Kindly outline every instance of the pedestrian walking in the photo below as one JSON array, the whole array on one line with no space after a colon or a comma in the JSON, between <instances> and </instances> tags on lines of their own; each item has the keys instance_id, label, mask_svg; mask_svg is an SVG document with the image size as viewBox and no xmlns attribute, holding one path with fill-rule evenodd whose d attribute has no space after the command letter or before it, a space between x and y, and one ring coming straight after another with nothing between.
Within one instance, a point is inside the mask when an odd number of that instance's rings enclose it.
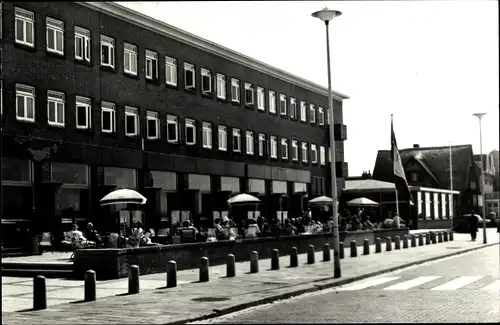
<instances>
[{"instance_id":1,"label":"pedestrian walking","mask_svg":"<svg viewBox=\"0 0 500 325\"><path fill-rule=\"evenodd\" d=\"M477 235L478 227L478 219L476 215L472 212L469 217L469 229L472 241L475 241Z\"/></svg>"}]
</instances>

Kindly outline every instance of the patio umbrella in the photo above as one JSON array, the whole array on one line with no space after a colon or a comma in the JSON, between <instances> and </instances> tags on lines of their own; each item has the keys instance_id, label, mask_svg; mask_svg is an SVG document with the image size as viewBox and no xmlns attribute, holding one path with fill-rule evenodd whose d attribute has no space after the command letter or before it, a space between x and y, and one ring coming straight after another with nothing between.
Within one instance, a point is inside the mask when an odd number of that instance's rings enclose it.
<instances>
[{"instance_id":1,"label":"patio umbrella","mask_svg":"<svg viewBox=\"0 0 500 325\"><path fill-rule=\"evenodd\" d=\"M309 204L314 204L323 205L332 204L332 198L330 197L325 196L322 196L315 198L308 201Z\"/></svg>"},{"instance_id":2,"label":"patio umbrella","mask_svg":"<svg viewBox=\"0 0 500 325\"><path fill-rule=\"evenodd\" d=\"M347 202L347 205L356 206L358 206L375 207L380 205L376 202L364 197L360 198L358 198L351 200Z\"/></svg>"},{"instance_id":3,"label":"patio umbrella","mask_svg":"<svg viewBox=\"0 0 500 325\"><path fill-rule=\"evenodd\" d=\"M229 205L240 204L257 204L261 202L261 200L251 195L243 193L244 194L239 194L227 200L227 202Z\"/></svg>"},{"instance_id":4,"label":"patio umbrella","mask_svg":"<svg viewBox=\"0 0 500 325\"><path fill-rule=\"evenodd\" d=\"M109 193L100 200L101 206L107 205L122 204L145 204L147 200L143 195L134 190L128 189L120 189Z\"/></svg>"}]
</instances>

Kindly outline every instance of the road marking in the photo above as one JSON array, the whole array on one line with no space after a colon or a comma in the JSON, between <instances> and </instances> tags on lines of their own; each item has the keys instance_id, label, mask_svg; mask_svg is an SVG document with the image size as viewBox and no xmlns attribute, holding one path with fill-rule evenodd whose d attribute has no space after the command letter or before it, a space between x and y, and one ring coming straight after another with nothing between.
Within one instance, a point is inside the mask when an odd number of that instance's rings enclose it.
<instances>
[{"instance_id":1,"label":"road marking","mask_svg":"<svg viewBox=\"0 0 500 325\"><path fill-rule=\"evenodd\" d=\"M492 283L491 284L484 287L480 290L491 291L495 291L495 290L500 292L500 279L498 280L496 280Z\"/></svg>"},{"instance_id":2,"label":"road marking","mask_svg":"<svg viewBox=\"0 0 500 325\"><path fill-rule=\"evenodd\" d=\"M485 276L462 276L455 279L431 289L433 291L446 291L455 290L465 286L480 279L484 277Z\"/></svg>"},{"instance_id":3,"label":"road marking","mask_svg":"<svg viewBox=\"0 0 500 325\"><path fill-rule=\"evenodd\" d=\"M422 276L414 279L399 283L386 288L383 290L406 290L437 279L441 277L442 276Z\"/></svg>"},{"instance_id":4,"label":"road marking","mask_svg":"<svg viewBox=\"0 0 500 325\"><path fill-rule=\"evenodd\" d=\"M365 281L348 286L338 288L337 291L351 291L360 290L375 286L382 284L399 279L401 277L379 277L381 278L376 278Z\"/></svg>"}]
</instances>

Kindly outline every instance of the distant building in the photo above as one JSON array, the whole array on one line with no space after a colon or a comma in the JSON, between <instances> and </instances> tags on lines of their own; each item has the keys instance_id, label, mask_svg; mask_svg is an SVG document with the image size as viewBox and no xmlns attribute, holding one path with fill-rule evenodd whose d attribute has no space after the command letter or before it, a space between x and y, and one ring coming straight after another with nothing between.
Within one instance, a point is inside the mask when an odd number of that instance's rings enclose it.
<instances>
[{"instance_id":1,"label":"distant building","mask_svg":"<svg viewBox=\"0 0 500 325\"><path fill-rule=\"evenodd\" d=\"M484 157L488 162L487 166L490 172L485 177L491 184L492 190L486 193L486 201L487 213L494 212L498 217L500 214L500 177L499 154L499 150L494 150Z\"/></svg>"}]
</instances>

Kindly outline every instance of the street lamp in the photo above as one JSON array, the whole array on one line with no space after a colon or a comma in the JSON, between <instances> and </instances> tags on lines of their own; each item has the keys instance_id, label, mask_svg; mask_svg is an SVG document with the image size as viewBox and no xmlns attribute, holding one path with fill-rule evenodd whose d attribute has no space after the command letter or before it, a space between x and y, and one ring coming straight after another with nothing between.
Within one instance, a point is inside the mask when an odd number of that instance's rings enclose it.
<instances>
[{"instance_id":1,"label":"street lamp","mask_svg":"<svg viewBox=\"0 0 500 325\"><path fill-rule=\"evenodd\" d=\"M328 109L330 113L329 129L330 135L330 140L331 154L330 158L331 172L331 188L332 200L333 222L333 230L334 270L334 278L340 278L341 274L339 248L339 228L338 217L337 196L337 192L335 148L334 127L334 117L332 97L331 74L330 60L329 27L329 23L332 19L341 15L341 11L331 10L325 7L324 9L313 13L312 17L318 18L325 22L326 32L327 63L328 85Z\"/></svg>"},{"instance_id":2,"label":"street lamp","mask_svg":"<svg viewBox=\"0 0 500 325\"><path fill-rule=\"evenodd\" d=\"M486 115L486 113L474 113L473 115L477 117L478 117L479 123L480 145L481 168L480 187L481 198L483 219L483 243L485 244L487 243L486 226L486 208L485 204L484 187L484 168L483 163L482 142L482 117Z\"/></svg>"}]
</instances>

